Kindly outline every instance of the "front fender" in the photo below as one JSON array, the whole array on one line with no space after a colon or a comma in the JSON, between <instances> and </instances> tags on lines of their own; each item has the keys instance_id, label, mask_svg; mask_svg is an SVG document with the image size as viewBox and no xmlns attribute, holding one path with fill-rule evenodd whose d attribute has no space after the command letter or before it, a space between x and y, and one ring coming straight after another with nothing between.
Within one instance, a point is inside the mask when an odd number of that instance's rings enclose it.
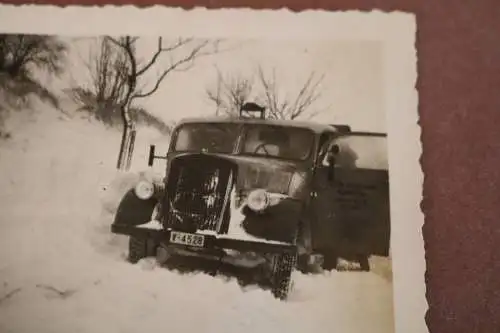
<instances>
[{"instance_id":1,"label":"front fender","mask_svg":"<svg viewBox=\"0 0 500 333\"><path fill-rule=\"evenodd\" d=\"M260 213L256 213L245 207L243 210L245 217L242 223L243 229L250 235L268 240L290 243L295 243L299 228L303 209L303 205L301 201L291 198L287 198L282 200L277 204L268 208L265 212Z\"/></svg>"},{"instance_id":2,"label":"front fender","mask_svg":"<svg viewBox=\"0 0 500 333\"><path fill-rule=\"evenodd\" d=\"M134 226L143 224L151 221L154 210L158 202L158 197L154 196L147 200L143 200L138 197L135 193L134 189L130 189L122 198L115 215L114 224L129 225Z\"/></svg>"}]
</instances>

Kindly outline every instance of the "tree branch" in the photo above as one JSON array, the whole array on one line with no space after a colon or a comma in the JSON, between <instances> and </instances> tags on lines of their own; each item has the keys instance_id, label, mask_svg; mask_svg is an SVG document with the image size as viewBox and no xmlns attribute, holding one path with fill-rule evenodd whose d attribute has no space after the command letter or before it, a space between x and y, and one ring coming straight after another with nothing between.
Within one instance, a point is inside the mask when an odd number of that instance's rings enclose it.
<instances>
[{"instance_id":1,"label":"tree branch","mask_svg":"<svg viewBox=\"0 0 500 333\"><path fill-rule=\"evenodd\" d=\"M158 37L158 46L157 50L153 56L147 64L142 68L137 71L137 76L141 76L142 75L150 69L156 62L161 54L165 52L171 52L185 45L191 41L193 39L184 39L186 40L179 38L179 39L176 43L169 47L163 47L163 42L162 37Z\"/></svg>"},{"instance_id":2,"label":"tree branch","mask_svg":"<svg viewBox=\"0 0 500 333\"><path fill-rule=\"evenodd\" d=\"M253 77L247 78L241 75L237 75L225 78L220 71L216 66L216 88L206 88L206 94L209 100L216 104L216 114L219 115L221 110L228 115L234 114L234 113L239 111L243 105L249 98L253 90Z\"/></svg>"},{"instance_id":3,"label":"tree branch","mask_svg":"<svg viewBox=\"0 0 500 333\"><path fill-rule=\"evenodd\" d=\"M314 72L311 73L300 89L295 98L290 98L286 96L281 98L278 91L275 68L270 78L266 76L261 66L258 66L257 70L259 81L262 86L264 98L267 104L270 118L277 119L295 119L309 111L310 106L319 99L321 95L318 91L319 87L323 80L324 76L322 76L316 81L314 80L315 76Z\"/></svg>"},{"instance_id":4,"label":"tree branch","mask_svg":"<svg viewBox=\"0 0 500 333\"><path fill-rule=\"evenodd\" d=\"M0 298L0 304L12 297L23 289L19 288L17 288L13 290L4 295Z\"/></svg>"},{"instance_id":5,"label":"tree branch","mask_svg":"<svg viewBox=\"0 0 500 333\"><path fill-rule=\"evenodd\" d=\"M133 99L143 98L148 97L155 93L159 88L162 82L169 73L176 70L186 70L192 67L184 69L180 69L180 66L185 65L183 64L193 63L195 59L204 56L214 54L214 52L205 52L201 51L209 44L209 41L204 41L194 48L188 55L181 59L176 61L171 60L170 66L166 69L163 72L157 79L153 87L147 92L142 93L138 92L131 97Z\"/></svg>"},{"instance_id":6,"label":"tree branch","mask_svg":"<svg viewBox=\"0 0 500 333\"><path fill-rule=\"evenodd\" d=\"M133 98L133 94L136 88L137 80L137 61L134 53L134 49L133 45L137 39L137 37L133 38L129 36L125 36L121 41L115 39L111 37L108 37L111 41L124 50L127 55L129 60L130 70L127 76L127 81L128 89L125 98L123 102L129 104Z\"/></svg>"}]
</instances>

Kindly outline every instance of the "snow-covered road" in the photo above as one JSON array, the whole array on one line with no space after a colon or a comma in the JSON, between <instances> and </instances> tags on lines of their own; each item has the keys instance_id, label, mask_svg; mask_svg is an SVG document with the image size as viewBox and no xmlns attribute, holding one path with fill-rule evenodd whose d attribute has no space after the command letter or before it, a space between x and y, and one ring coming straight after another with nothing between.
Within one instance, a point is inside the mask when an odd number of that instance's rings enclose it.
<instances>
[{"instance_id":1,"label":"snow-covered road","mask_svg":"<svg viewBox=\"0 0 500 333\"><path fill-rule=\"evenodd\" d=\"M287 303L274 299L271 294L256 287L241 288L234 279L216 278L200 273L183 275L156 267L152 261L144 260L137 265L127 264L123 258L126 248L126 239L109 233L112 215L120 197L135 175L117 174L114 167L120 135L99 125L80 120L66 120L54 111L48 109L33 116L13 118L8 124L13 133L13 138L0 144L0 332L30 333L89 332L135 332L159 330L177 332L308 332L389 333L393 331L392 288L388 263L379 260L375 265L375 273L328 273L316 276L296 275L295 291ZM135 170L145 169L148 137L136 145Z\"/></svg>"}]
</instances>

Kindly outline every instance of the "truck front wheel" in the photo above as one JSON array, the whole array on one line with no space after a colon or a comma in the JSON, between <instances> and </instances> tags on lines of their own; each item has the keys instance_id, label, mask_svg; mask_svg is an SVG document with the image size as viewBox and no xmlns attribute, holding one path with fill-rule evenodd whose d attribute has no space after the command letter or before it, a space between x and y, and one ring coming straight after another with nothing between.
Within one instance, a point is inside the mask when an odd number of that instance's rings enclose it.
<instances>
[{"instance_id":1,"label":"truck front wheel","mask_svg":"<svg viewBox=\"0 0 500 333\"><path fill-rule=\"evenodd\" d=\"M295 253L291 254L286 253L275 255L272 270L272 292L275 297L281 300L286 300L291 292L293 286L292 273L296 266L297 262L297 254Z\"/></svg>"},{"instance_id":2,"label":"truck front wheel","mask_svg":"<svg viewBox=\"0 0 500 333\"><path fill-rule=\"evenodd\" d=\"M149 257L155 257L157 252L158 244L150 239L144 238L139 238L134 236L130 236L129 241L128 261L134 264L138 262L142 259Z\"/></svg>"}]
</instances>

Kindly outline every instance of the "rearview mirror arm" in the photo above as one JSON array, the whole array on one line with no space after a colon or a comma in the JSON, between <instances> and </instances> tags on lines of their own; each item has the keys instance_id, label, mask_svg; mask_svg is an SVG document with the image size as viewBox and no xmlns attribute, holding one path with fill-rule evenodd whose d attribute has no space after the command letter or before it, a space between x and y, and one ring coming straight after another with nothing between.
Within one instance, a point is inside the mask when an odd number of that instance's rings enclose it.
<instances>
[{"instance_id":1,"label":"rearview mirror arm","mask_svg":"<svg viewBox=\"0 0 500 333\"><path fill-rule=\"evenodd\" d=\"M166 156L161 156L155 155L155 145L150 145L149 153L148 164L149 167L153 166L155 158L156 159L166 159Z\"/></svg>"}]
</instances>

